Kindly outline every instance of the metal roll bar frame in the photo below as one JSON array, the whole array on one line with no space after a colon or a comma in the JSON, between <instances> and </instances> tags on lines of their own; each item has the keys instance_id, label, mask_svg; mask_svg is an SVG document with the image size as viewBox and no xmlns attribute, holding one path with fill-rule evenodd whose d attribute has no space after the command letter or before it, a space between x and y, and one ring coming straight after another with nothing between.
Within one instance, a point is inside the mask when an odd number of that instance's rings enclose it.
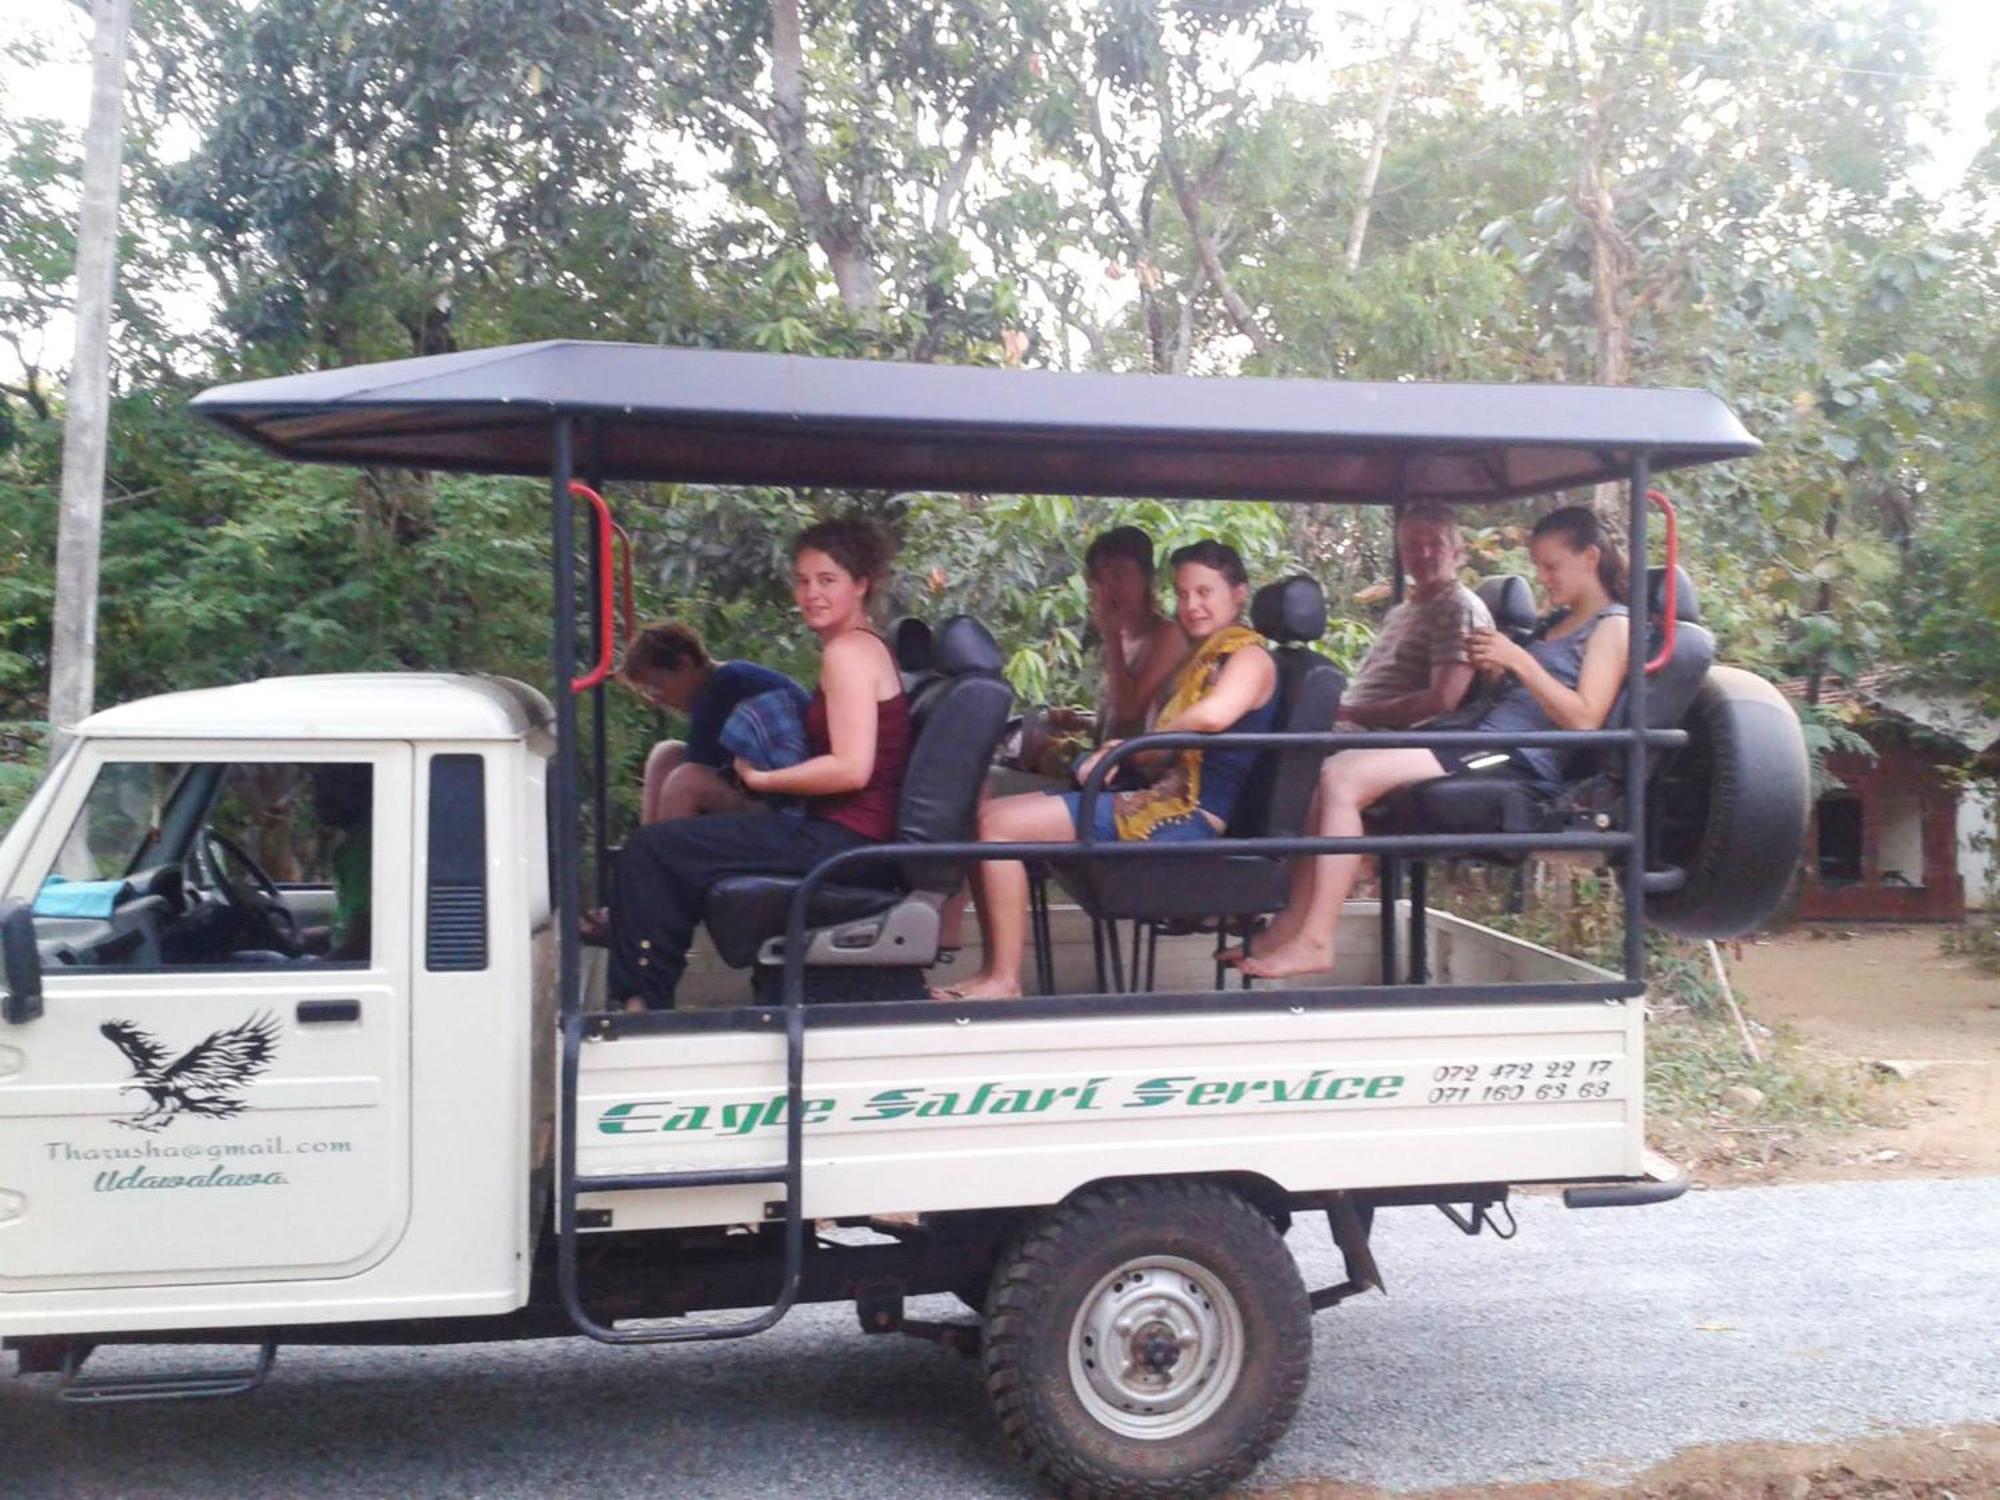
<instances>
[{"instance_id":1,"label":"metal roll bar frame","mask_svg":"<svg viewBox=\"0 0 2000 1500\"><path fill-rule=\"evenodd\" d=\"M551 806L561 1039L556 1235L558 1292L575 1327L601 1342L622 1344L685 1342L745 1337L775 1326L799 1299L805 1254L803 1195L804 936L811 897L833 874L867 862L903 859L1047 859L1213 858L1214 844L1107 843L1091 837L1091 814L1107 773L1125 756L1146 750L1227 744L1269 749L1317 747L1621 746L1625 749L1626 828L1595 832L1229 839L1228 853L1278 856L1370 852L1382 855L1384 927L1398 898L1398 855L1594 850L1623 858L1623 983L1448 987L1464 1001L1577 998L1629 999L1644 992L1645 796L1648 750L1685 744L1684 731L1646 729L1647 659L1637 649L1627 653L1627 729L1501 735L1477 731L1352 732L1142 736L1116 746L1095 765L1081 792L1078 841L1068 844L883 844L838 852L801 878L788 911L781 1007L786 1043L785 1161L748 1167L577 1178L577 1093L581 1046L587 1030L606 1021L581 1009L581 817L575 693L555 694L556 750ZM584 1194L752 1184L783 1186L783 1258L777 1296L761 1313L729 1323L630 1328L599 1321L583 1301L579 1269L578 1198ZM575 484L575 425L582 421L594 480L603 472L594 418L553 417L550 473L553 594L552 679L561 686L576 683L578 662L574 492L581 488L593 503L594 634L601 648L610 631L609 510L589 486ZM606 881L605 684L608 668L578 689L592 691L598 892ZM1640 449L1628 473L1627 530L1634 578L1644 578L1652 455ZM1353 1001L1348 991L1329 988L1267 992L1261 1003L1292 1008ZM1647 640L1647 589L1635 587L1628 603L1631 640ZM620 1017L609 1034L672 1030L671 1017ZM1668 618L1673 614L1670 540ZM1402 594L1399 561L1392 591ZM1670 539L1677 531L1668 506Z\"/></svg>"}]
</instances>

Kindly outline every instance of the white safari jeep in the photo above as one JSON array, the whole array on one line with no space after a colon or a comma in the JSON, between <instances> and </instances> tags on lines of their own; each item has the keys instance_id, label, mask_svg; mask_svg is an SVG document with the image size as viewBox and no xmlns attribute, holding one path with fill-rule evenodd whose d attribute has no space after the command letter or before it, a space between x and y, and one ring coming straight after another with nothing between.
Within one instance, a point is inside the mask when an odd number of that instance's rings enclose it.
<instances>
[{"instance_id":1,"label":"white safari jeep","mask_svg":"<svg viewBox=\"0 0 2000 1500\"><path fill-rule=\"evenodd\" d=\"M1011 707L990 637L965 616L903 635L917 735L896 843L842 855L802 880L728 881L710 896L704 1005L645 1017L605 1012L575 930L606 865L581 839L586 794L604 829L603 687L614 639L612 517L592 486L627 480L1394 503L1429 496L1472 505L1623 479L1636 554L1644 556L1650 473L1755 450L1723 405L1703 392L1176 379L909 367L609 345L547 343L223 387L197 399L203 415L297 460L548 475L553 525L555 694L475 675L362 675L255 682L128 703L91 718L0 846L0 1337L73 1401L237 1394L260 1382L280 1344L473 1340L578 1333L621 1344L737 1337L771 1327L798 1301L854 1301L864 1330L922 1334L981 1358L1001 1430L1050 1487L1070 1495L1205 1494L1243 1476L1283 1434L1309 1373L1311 1313L1381 1283L1368 1243L1378 1208L1433 1204L1476 1234L1519 1184L1564 1184L1572 1207L1662 1202L1683 1184L1643 1150L1643 924L1717 936L1759 923L1795 866L1805 819L1805 759L1791 711L1752 678L1717 665L1689 585L1671 564L1632 599L1634 656L1623 706L1604 731L1528 737L1573 752L1574 777L1556 791L1501 774L1450 777L1400 800L1353 847L1380 855L1385 899L1349 907L1336 972L1295 988L1222 988L1207 952L1283 902L1285 856L1335 846L1302 834L1305 798L1324 754L1365 738L1333 730L1341 675L1311 649L1325 611L1308 579L1260 593L1255 617L1280 662L1280 728L1247 740L1263 752L1249 810L1216 845L978 847L969 841L979 784ZM1550 849L1597 853L1622 879L1628 939L1623 973L1607 972L1426 908L1426 862ZM1006 1003L919 1002L943 904L975 856L1039 858L1036 996ZM105 1374L85 1362L100 1345L242 1342L241 1367ZM1306 1288L1283 1237L1320 1213L1347 1260L1341 1285ZM969 1306L962 1324L905 1319L905 1298L948 1290ZM1459 747L1494 737L1434 728L1365 741ZM577 588L576 498L587 503L586 589ZM896 878L854 881L871 859Z\"/></svg>"}]
</instances>

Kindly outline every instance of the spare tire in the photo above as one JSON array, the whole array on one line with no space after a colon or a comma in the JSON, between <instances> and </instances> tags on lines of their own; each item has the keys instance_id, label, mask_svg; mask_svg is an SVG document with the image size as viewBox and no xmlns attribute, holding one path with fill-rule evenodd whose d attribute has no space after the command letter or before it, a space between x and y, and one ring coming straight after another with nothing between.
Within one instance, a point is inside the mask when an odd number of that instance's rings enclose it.
<instances>
[{"instance_id":1,"label":"spare tire","mask_svg":"<svg viewBox=\"0 0 2000 1500\"><path fill-rule=\"evenodd\" d=\"M1685 872L1679 889L1647 894L1644 914L1651 925L1689 938L1719 939L1738 936L1761 927L1781 905L1801 866L1810 812L1810 772L1802 732L1795 710L1770 683L1744 670L1717 665L1706 674L1685 721L1690 743L1673 755L1654 782L1648 801L1649 869Z\"/></svg>"}]
</instances>

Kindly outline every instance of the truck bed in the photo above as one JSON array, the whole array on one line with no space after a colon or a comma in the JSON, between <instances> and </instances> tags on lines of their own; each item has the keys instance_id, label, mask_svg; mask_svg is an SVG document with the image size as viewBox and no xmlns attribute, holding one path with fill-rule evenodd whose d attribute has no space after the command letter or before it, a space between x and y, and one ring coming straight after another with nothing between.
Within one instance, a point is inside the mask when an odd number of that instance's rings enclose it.
<instances>
[{"instance_id":1,"label":"truck bed","mask_svg":"<svg viewBox=\"0 0 2000 1500\"><path fill-rule=\"evenodd\" d=\"M1364 987L1379 971L1376 905L1356 901L1342 918L1339 1003L1287 1004L1282 986L1261 987L1255 1009L1218 1011L1175 998L1208 989L1210 936L1163 940L1158 994L1129 996L1079 1016L1020 1015L988 1002L914 1002L856 1025L835 1006L811 1014L804 1071L805 1213L839 1217L1047 1204L1098 1178L1197 1173L1253 1174L1289 1192L1637 1177L1643 1174L1643 1002L1618 996L1619 976L1444 913L1430 914L1433 985L1524 985L1516 998L1457 1001L1431 987ZM625 1036L584 1045L579 1072L579 1175L590 1176L759 1164L783 1159L785 1107L783 1028L766 1024ZM761 1222L781 1188L757 1186L626 1192L581 1200L591 1228L620 1230ZM1078 923L1057 909L1058 977L1088 981L1088 949L1075 953ZM1603 995L1559 987L1602 984Z\"/></svg>"}]
</instances>

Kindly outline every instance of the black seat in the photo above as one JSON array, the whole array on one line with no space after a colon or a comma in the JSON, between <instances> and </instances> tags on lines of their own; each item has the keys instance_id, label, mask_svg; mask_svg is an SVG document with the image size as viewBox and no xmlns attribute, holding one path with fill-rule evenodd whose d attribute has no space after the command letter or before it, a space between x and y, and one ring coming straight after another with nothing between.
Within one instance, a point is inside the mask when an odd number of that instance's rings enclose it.
<instances>
[{"instance_id":1,"label":"black seat","mask_svg":"<svg viewBox=\"0 0 2000 1500\"><path fill-rule=\"evenodd\" d=\"M974 837L977 804L985 770L1012 708L1012 692L1000 674L1000 653L988 631L969 615L945 620L932 641L931 672L911 700L912 746L899 802L897 842L967 842ZM869 881L864 866L851 877L820 884L808 905L806 956L809 998L914 998L922 994L919 972L937 959L938 913L963 880L963 862L911 859ZM741 876L716 883L706 903L706 925L724 962L738 968L756 965L757 992L768 997L783 959L783 936L791 899L802 882L799 877ZM845 985L828 979L825 970L844 970Z\"/></svg>"},{"instance_id":2,"label":"black seat","mask_svg":"<svg viewBox=\"0 0 2000 1500\"><path fill-rule=\"evenodd\" d=\"M1561 790L1542 786L1510 764L1487 771L1462 773L1401 788L1367 811L1369 832L1392 833L1538 832L1565 827L1583 815L1591 822L1604 807L1594 798L1587 809L1565 794L1595 775L1616 776L1624 752L1584 748L1563 758ZM1714 637L1699 623L1699 599L1685 569L1675 569L1675 643L1670 659L1648 678L1647 713L1648 728L1679 727L1715 655ZM1665 622L1665 569L1655 568L1648 572L1648 658L1658 653ZM1605 724L1607 728L1623 728L1630 722L1622 689Z\"/></svg>"},{"instance_id":3,"label":"black seat","mask_svg":"<svg viewBox=\"0 0 2000 1500\"><path fill-rule=\"evenodd\" d=\"M1160 857L1054 866L1058 880L1096 924L1126 920L1157 927L1228 930L1236 918L1245 930L1254 919L1282 909L1290 889L1287 861L1270 856L1227 853L1226 840L1212 857ZM1275 645L1278 705L1272 728L1287 732L1324 732L1332 728L1346 680L1338 667L1307 647L1324 633L1327 607L1318 583L1299 575L1263 587L1252 599L1251 624ZM1232 838L1292 836L1301 832L1325 751L1311 747L1260 753L1226 831ZM1122 988L1122 968L1114 935L1108 945L1114 987ZM1100 986L1105 937L1100 932Z\"/></svg>"},{"instance_id":4,"label":"black seat","mask_svg":"<svg viewBox=\"0 0 2000 1500\"><path fill-rule=\"evenodd\" d=\"M1474 591L1485 605L1496 629L1519 645L1532 641L1541 625L1536 615L1532 591L1526 579L1516 575L1496 575L1483 579ZM1457 706L1419 726L1428 729L1454 729L1468 727L1480 717L1504 688L1506 679L1495 681L1475 676Z\"/></svg>"},{"instance_id":5,"label":"black seat","mask_svg":"<svg viewBox=\"0 0 2000 1500\"><path fill-rule=\"evenodd\" d=\"M889 641L906 693L914 695L935 677L935 643L932 629L921 617L907 616L897 620L890 630Z\"/></svg>"},{"instance_id":6,"label":"black seat","mask_svg":"<svg viewBox=\"0 0 2000 1500\"><path fill-rule=\"evenodd\" d=\"M1527 580L1517 575L1495 575L1482 580L1475 591L1488 610L1496 629L1518 643L1524 643L1534 635L1538 624L1532 592Z\"/></svg>"}]
</instances>

